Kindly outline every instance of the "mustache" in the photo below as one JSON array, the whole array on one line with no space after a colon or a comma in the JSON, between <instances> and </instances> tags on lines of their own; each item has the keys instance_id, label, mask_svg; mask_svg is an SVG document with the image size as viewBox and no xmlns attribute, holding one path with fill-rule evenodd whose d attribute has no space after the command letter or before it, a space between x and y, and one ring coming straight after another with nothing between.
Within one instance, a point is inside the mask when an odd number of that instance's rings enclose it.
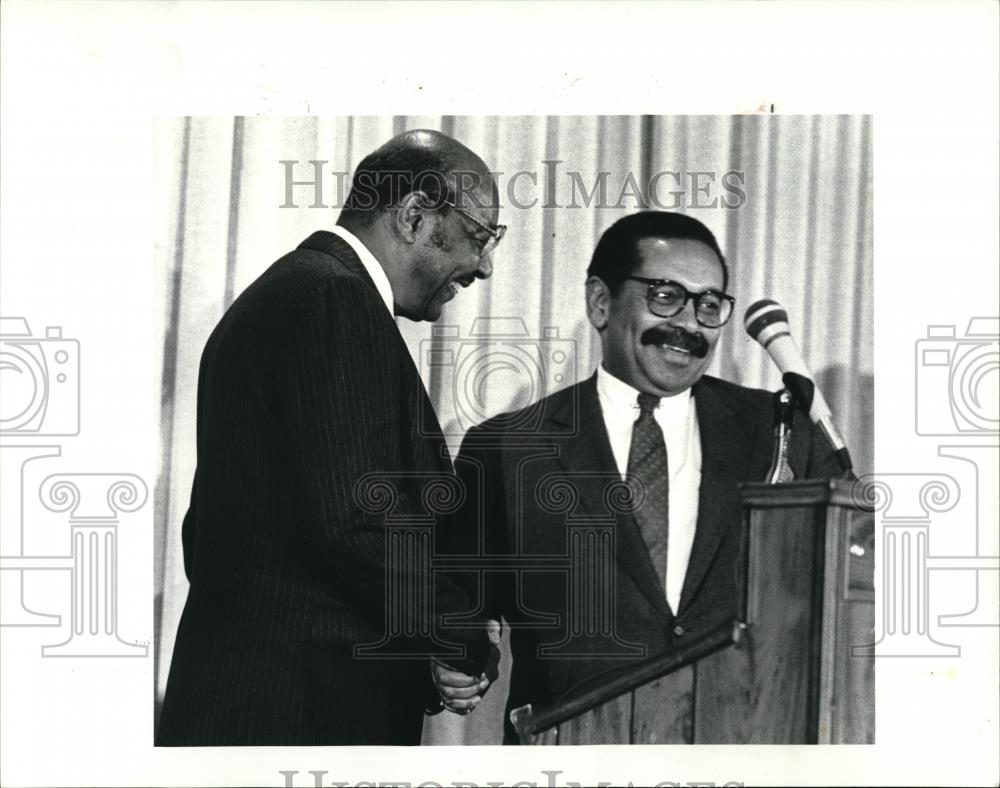
<instances>
[{"instance_id":1,"label":"mustache","mask_svg":"<svg viewBox=\"0 0 1000 788\"><path fill-rule=\"evenodd\" d=\"M656 327L648 329L640 335L640 340L643 345L654 345L659 346L664 344L680 348L689 352L695 357L704 358L709 353L709 344L706 338L700 333L692 333L680 328L672 326Z\"/></svg>"}]
</instances>

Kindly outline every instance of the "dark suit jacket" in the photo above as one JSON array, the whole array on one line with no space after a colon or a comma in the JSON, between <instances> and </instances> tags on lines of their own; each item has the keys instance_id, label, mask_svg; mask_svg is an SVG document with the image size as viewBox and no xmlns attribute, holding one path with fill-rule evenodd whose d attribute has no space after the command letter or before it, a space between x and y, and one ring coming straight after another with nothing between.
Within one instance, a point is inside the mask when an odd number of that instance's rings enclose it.
<instances>
[{"instance_id":1,"label":"dark suit jacket","mask_svg":"<svg viewBox=\"0 0 1000 788\"><path fill-rule=\"evenodd\" d=\"M740 542L741 510L737 484L764 480L772 460L773 395L705 376L693 388L702 448L702 470L696 531L678 610L671 611L635 518L629 511L615 511L613 496L605 495L620 479L606 431L594 377L563 390L518 413L499 416L468 432L455 468L473 494L465 510L461 530L451 535L452 550L475 554L482 550L496 560L484 583L474 572L455 575L482 598L491 618L501 613L512 626L513 667L507 711L530 702L538 710L580 690L606 672L624 668L693 638L737 613L736 565ZM599 631L611 617L597 609L597 620L574 619L573 594L578 616L584 588L567 573L564 557L572 554L572 523L586 528L591 518L611 517L614 558L608 576L601 579L600 561L591 563L589 587L602 600L613 600L613 634ZM811 424L803 417L797 417L790 460L797 477L833 475L833 454L814 447ZM505 726L505 741L517 741L508 719ZM545 656L539 650L556 648Z\"/></svg>"},{"instance_id":2,"label":"dark suit jacket","mask_svg":"<svg viewBox=\"0 0 1000 788\"><path fill-rule=\"evenodd\" d=\"M386 515L359 506L354 486L365 474L389 474L395 487L394 516L420 513L421 480L452 472L441 433L405 343L365 269L347 243L329 232L318 232L273 265L233 303L207 341L199 372L197 442L198 466L189 510L183 524L184 560L190 588L177 635L158 732L159 745L418 744L424 709L434 694L426 658L357 660L353 647L385 639L387 606L399 601L387 598ZM430 589L426 566L410 554L392 562L391 569L411 588ZM467 630L450 639L465 638L468 661L451 660L471 672L485 661L485 635ZM459 588L438 583L438 613L470 606ZM419 626L414 637L397 639L393 652L423 650Z\"/></svg>"}]
</instances>

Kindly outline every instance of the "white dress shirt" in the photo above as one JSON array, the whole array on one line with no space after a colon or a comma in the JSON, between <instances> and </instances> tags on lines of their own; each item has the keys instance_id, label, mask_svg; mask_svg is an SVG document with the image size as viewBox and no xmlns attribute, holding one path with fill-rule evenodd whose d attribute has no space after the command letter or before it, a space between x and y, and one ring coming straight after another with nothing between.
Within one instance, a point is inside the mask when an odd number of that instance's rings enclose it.
<instances>
[{"instance_id":1,"label":"white dress shirt","mask_svg":"<svg viewBox=\"0 0 1000 788\"><path fill-rule=\"evenodd\" d=\"M365 245L352 233L341 226L335 225L330 232L340 237L351 246L376 286L377 290L390 313L394 314L394 298L390 283L381 264Z\"/></svg>"},{"instance_id":2,"label":"white dress shirt","mask_svg":"<svg viewBox=\"0 0 1000 788\"><path fill-rule=\"evenodd\" d=\"M665 582L666 597L673 611L677 612L686 571L696 530L702 458L697 416L693 398L689 389L677 395L661 399L653 415L665 438L669 472L669 525ZM609 373L601 365L597 372L597 390L606 428L618 470L624 479L627 469L633 426L640 413L637 401L639 391Z\"/></svg>"}]
</instances>

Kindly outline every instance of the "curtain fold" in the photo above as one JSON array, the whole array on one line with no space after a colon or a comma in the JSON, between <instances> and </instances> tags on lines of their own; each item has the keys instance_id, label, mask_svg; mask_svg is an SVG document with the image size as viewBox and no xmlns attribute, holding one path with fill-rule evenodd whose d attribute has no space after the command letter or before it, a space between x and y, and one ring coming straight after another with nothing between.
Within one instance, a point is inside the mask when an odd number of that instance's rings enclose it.
<instances>
[{"instance_id":1,"label":"curtain fold","mask_svg":"<svg viewBox=\"0 0 1000 788\"><path fill-rule=\"evenodd\" d=\"M710 373L751 386L778 389L780 373L741 328L744 309L758 298L773 298L786 307L794 334L847 439L859 474L873 471L873 377L872 124L870 116L745 116L309 117L184 118L162 121L157 127L156 228L158 354L162 361L161 452L156 497L157 699L162 697L175 633L187 591L179 536L195 466L195 410L199 356L210 331L234 298L267 267L312 232L333 225L359 159L395 134L410 128L438 128L473 148L499 175L502 221L510 228L494 257L494 276L458 294L436 325L397 321L420 370L453 450L471 422L529 402L590 375L599 360L599 343L584 314L584 274L598 236L618 218L644 207L677 209L699 218L714 231L728 260L736 313L720 340ZM499 742L505 687L502 682L472 716L437 715L425 728L425 741L447 743ZM525 351L519 361L484 373L474 392L457 365L489 345L489 328L523 331ZM455 368L432 367L424 362L430 348L456 347ZM542 369L533 355L559 349L565 360ZM286 174L296 181L287 200Z\"/></svg>"}]
</instances>

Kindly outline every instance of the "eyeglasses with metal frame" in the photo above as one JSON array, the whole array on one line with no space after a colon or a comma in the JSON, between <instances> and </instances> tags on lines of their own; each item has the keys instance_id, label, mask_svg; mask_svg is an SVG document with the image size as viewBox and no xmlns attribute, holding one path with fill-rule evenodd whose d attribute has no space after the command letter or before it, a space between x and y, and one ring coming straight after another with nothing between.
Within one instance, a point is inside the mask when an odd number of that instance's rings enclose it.
<instances>
[{"instance_id":1,"label":"eyeglasses with metal frame","mask_svg":"<svg viewBox=\"0 0 1000 788\"><path fill-rule=\"evenodd\" d=\"M484 258L493 252L504 236L507 230L506 225L498 225L494 228L486 224L461 207L450 201L446 200L442 200L443 203L448 205L455 209L458 213L472 222L484 231L488 233L490 237L484 242L479 253L480 258Z\"/></svg>"}]
</instances>

